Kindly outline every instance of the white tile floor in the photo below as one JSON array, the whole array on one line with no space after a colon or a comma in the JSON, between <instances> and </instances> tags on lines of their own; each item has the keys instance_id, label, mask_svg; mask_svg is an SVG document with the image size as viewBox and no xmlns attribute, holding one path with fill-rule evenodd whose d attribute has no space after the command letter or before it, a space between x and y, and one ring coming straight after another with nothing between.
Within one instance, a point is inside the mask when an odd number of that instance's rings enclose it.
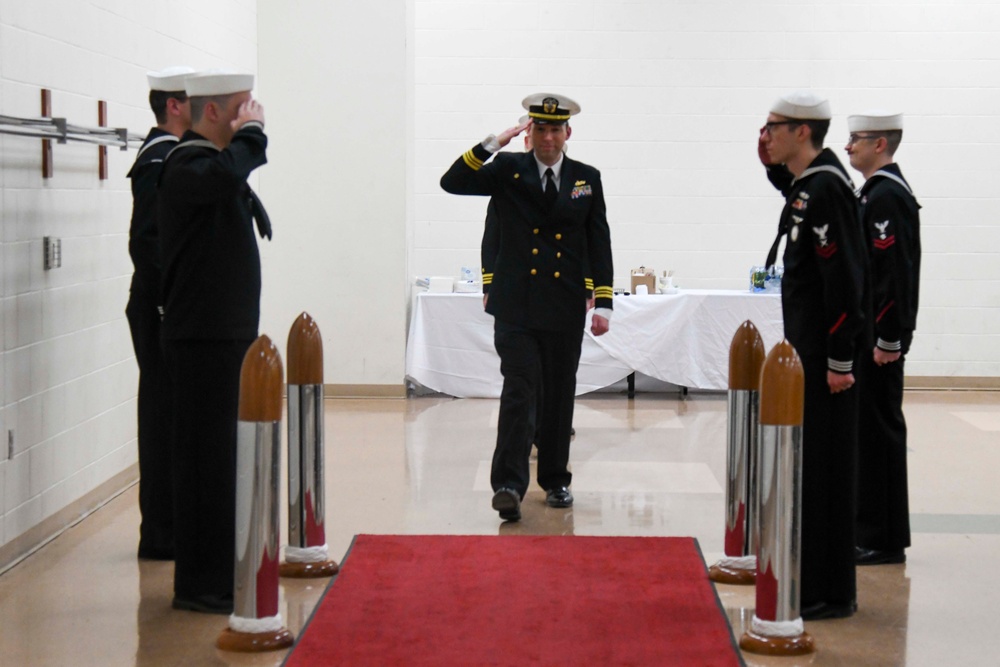
<instances>
[{"instance_id":1,"label":"white tile floor","mask_svg":"<svg viewBox=\"0 0 1000 667\"><path fill-rule=\"evenodd\" d=\"M573 445L576 505L570 511L546 508L542 492L534 486L525 500L521 523L501 524L489 505L491 493L483 475L495 435L497 401L418 398L406 400L330 400L326 403L328 538L331 554L339 560L356 533L651 535L694 535L710 564L722 556L726 402L723 394L694 394L684 401L667 394L640 394L634 401L615 394L580 398L574 422L578 433ZM806 623L820 650L805 659L745 657L748 665L884 666L1000 665L1000 633L992 614L1000 605L1000 570L992 565L1000 549L1000 439L1000 393L920 392L907 394L905 407L910 426L910 487L914 534L906 565L858 569L859 612L851 619ZM250 656L218 652L213 646L226 618L170 610L172 564L134 560L138 514L133 487L0 578L0 665L97 665L280 665L285 653ZM290 630L298 634L327 582L281 580L282 613ZM717 587L738 636L753 613L753 588Z\"/></svg>"}]
</instances>

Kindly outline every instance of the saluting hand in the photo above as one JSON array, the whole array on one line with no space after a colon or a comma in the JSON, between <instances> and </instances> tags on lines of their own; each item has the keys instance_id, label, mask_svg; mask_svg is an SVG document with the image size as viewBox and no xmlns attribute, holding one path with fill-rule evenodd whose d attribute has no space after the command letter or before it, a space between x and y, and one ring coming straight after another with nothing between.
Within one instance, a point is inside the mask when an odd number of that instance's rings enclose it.
<instances>
[{"instance_id":1,"label":"saluting hand","mask_svg":"<svg viewBox=\"0 0 1000 667\"><path fill-rule=\"evenodd\" d=\"M239 106L237 118L231 122L231 126L234 132L239 130L245 124L254 120L264 125L264 107L256 100L250 99Z\"/></svg>"},{"instance_id":2,"label":"saluting hand","mask_svg":"<svg viewBox=\"0 0 1000 667\"><path fill-rule=\"evenodd\" d=\"M523 132L530 129L533 121L529 118L527 121L505 130L497 136L497 141L501 147L505 146L515 137L519 135Z\"/></svg>"},{"instance_id":3,"label":"saluting hand","mask_svg":"<svg viewBox=\"0 0 1000 667\"><path fill-rule=\"evenodd\" d=\"M764 166L771 166L770 157L766 149L766 142L765 131L766 127L761 127L759 134L758 145L757 150L759 159Z\"/></svg>"}]
</instances>

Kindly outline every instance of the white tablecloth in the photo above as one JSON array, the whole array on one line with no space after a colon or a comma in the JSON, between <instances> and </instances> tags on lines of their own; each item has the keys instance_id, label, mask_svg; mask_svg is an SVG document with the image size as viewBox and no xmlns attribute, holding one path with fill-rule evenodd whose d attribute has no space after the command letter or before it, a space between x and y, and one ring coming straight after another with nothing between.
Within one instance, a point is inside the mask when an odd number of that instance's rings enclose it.
<instances>
[{"instance_id":1,"label":"white tablecloth","mask_svg":"<svg viewBox=\"0 0 1000 667\"><path fill-rule=\"evenodd\" d=\"M674 295L615 296L610 332L598 338L589 333L589 315L577 377L578 396L616 383L634 371L683 387L720 390L728 388L728 357L732 338L740 324L749 318L759 330L768 351L784 337L779 294L755 294L744 291L684 290ZM438 392L460 397L499 397L502 386L499 361L493 345L493 318L482 310L482 294L421 294L414 301L407 347L406 372L408 380Z\"/></svg>"}]
</instances>

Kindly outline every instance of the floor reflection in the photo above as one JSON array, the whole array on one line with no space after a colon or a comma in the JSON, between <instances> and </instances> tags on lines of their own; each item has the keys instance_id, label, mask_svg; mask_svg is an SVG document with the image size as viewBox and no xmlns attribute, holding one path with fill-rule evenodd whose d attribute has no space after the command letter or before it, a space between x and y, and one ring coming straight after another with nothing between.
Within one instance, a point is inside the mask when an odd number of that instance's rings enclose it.
<instances>
[{"instance_id":1,"label":"floor reflection","mask_svg":"<svg viewBox=\"0 0 1000 667\"><path fill-rule=\"evenodd\" d=\"M325 405L327 539L331 557L341 562L355 534L449 534L695 536L708 564L723 556L726 404L722 394L640 394L633 400L615 394L584 397L577 402L571 459L578 474L572 509L547 508L543 493L534 483L523 501L522 522L502 523L491 508L488 470L495 437L498 401L431 397L402 400L328 400ZM818 651L802 659L743 655L752 667L994 664L1000 645L992 620L1000 597L1000 570L988 567L1000 550L1000 492L994 476L1000 465L995 426L1000 423L1000 393L921 392L907 395L905 407L910 425L910 488L914 542L905 565L858 568L859 613L849 619L805 623ZM134 561L138 517L134 487L0 577L0 663L14 665L136 665L142 667L205 665L281 665L287 651L255 656L218 652L213 645L228 619L171 610L172 564ZM330 581L282 579L279 605L286 627L298 637ZM754 588L720 585L715 590L738 639L749 625L755 606Z\"/></svg>"}]
</instances>

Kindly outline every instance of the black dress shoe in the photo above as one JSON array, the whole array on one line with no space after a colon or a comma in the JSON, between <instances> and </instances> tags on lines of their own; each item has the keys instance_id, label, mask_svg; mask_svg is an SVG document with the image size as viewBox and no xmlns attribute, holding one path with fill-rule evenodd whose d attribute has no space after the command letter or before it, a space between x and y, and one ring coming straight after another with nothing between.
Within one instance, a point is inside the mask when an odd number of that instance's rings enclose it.
<instances>
[{"instance_id":1,"label":"black dress shoe","mask_svg":"<svg viewBox=\"0 0 1000 667\"><path fill-rule=\"evenodd\" d=\"M234 607L234 599L232 594L206 594L202 595L189 597L175 595L172 602L172 607L175 609L193 611L204 613L221 614L229 614L233 613Z\"/></svg>"},{"instance_id":2,"label":"black dress shoe","mask_svg":"<svg viewBox=\"0 0 1000 667\"><path fill-rule=\"evenodd\" d=\"M834 603L820 602L805 606L801 610L800 614L803 620L819 620L845 618L852 616L857 610L857 604L855 600L848 603Z\"/></svg>"},{"instance_id":3,"label":"black dress shoe","mask_svg":"<svg viewBox=\"0 0 1000 667\"><path fill-rule=\"evenodd\" d=\"M905 553L903 549L897 550L887 551L872 549L868 549L861 547L856 547L855 554L855 561L857 565L867 565L896 564L905 563L906 559Z\"/></svg>"},{"instance_id":4,"label":"black dress shoe","mask_svg":"<svg viewBox=\"0 0 1000 667\"><path fill-rule=\"evenodd\" d=\"M558 508L567 508L573 505L574 498L567 487L557 487L546 492L546 503L549 507Z\"/></svg>"},{"instance_id":5,"label":"black dress shoe","mask_svg":"<svg viewBox=\"0 0 1000 667\"><path fill-rule=\"evenodd\" d=\"M502 487L495 492L492 501L492 508L498 512L501 519L508 521L518 521L521 519L520 504L520 497L516 490L507 487Z\"/></svg>"}]
</instances>

